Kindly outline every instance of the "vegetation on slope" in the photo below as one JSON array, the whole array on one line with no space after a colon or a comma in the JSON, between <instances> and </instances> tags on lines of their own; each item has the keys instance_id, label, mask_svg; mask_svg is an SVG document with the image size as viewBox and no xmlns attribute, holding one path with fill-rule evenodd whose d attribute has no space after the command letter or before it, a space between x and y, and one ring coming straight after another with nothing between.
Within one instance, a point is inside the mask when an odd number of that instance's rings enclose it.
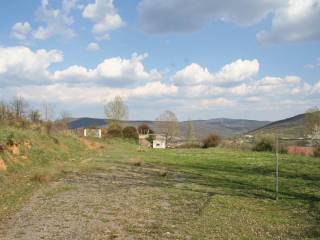
<instances>
[{"instance_id":1,"label":"vegetation on slope","mask_svg":"<svg viewBox=\"0 0 320 240\"><path fill-rule=\"evenodd\" d=\"M0 143L1 149L0 154L0 158L5 167L0 172L0 219L3 219L7 214L20 207L31 195L34 189L37 189L40 185L45 184L76 167L83 157L85 157L86 149L85 145L75 136L66 132L60 132L49 136L44 130L38 130L24 129L6 126L0 127Z\"/></svg>"}]
</instances>

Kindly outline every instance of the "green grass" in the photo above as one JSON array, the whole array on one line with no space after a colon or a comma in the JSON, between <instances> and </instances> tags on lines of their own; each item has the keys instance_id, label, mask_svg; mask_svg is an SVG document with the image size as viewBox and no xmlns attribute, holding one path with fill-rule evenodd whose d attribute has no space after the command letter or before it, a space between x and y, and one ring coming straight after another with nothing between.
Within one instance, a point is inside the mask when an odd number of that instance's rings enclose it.
<instances>
[{"instance_id":1,"label":"green grass","mask_svg":"<svg viewBox=\"0 0 320 240\"><path fill-rule=\"evenodd\" d=\"M150 236L159 236L164 230L170 232L171 226L184 236L190 236L190 239L320 239L320 159L297 156L280 155L280 193L279 200L275 202L275 156L271 153L264 153L233 151L224 149L200 149L148 150L144 152L139 152L135 144L119 140L99 141L106 147L100 151L96 150L87 151L77 138L69 135L60 135L54 136L59 143L54 141L47 135L31 131L21 131L13 129L0 129L0 145L13 131L16 141L30 140L33 144L31 149L26 152L29 160L25 162L15 162L9 163L9 157L4 153L0 154L8 164L8 171L0 173L0 220L20 208L36 189L56 178L63 177L66 173L76 171L84 172L111 171L115 168L127 175L130 183L130 172L144 175L143 181L136 186L140 194L136 197L138 202L132 203L138 206L135 217L137 222L146 220L143 212L147 206L151 208L149 214L163 224L150 223L148 229ZM52 197L58 194L73 190L72 186L66 186L48 194ZM135 225L131 225L126 227L128 232L137 233L138 229ZM140 159L143 163L142 167L132 165L132 159ZM170 209L163 208L161 200L168 202ZM168 172L166 175L158 174L164 171Z\"/></svg>"},{"instance_id":2,"label":"green grass","mask_svg":"<svg viewBox=\"0 0 320 240\"><path fill-rule=\"evenodd\" d=\"M275 202L275 155L271 153L240 152L223 149L206 149L149 150L145 152L138 152L136 146L128 143L110 141L107 155L98 159L93 164L102 167L111 164L127 164L129 158L140 158L148 165L160 169L166 168L169 173L164 183L150 184L162 188L164 192L170 193L172 203L181 203L186 198L201 198L202 206L190 206L201 210L192 221L190 234L196 239L211 239L210 235L219 238L236 239L320 239L320 159L297 156L280 155L280 193L279 200Z\"/></svg>"}]
</instances>

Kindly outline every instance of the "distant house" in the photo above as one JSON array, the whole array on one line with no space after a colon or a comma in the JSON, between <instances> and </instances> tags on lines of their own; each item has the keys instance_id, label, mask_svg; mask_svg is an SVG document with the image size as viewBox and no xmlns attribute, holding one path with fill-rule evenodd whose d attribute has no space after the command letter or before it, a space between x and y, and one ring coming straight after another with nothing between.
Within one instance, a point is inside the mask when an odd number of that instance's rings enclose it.
<instances>
[{"instance_id":1,"label":"distant house","mask_svg":"<svg viewBox=\"0 0 320 240\"><path fill-rule=\"evenodd\" d=\"M139 137L139 145L143 147L151 147L155 149L165 149L166 147L166 135L164 134L140 134Z\"/></svg>"},{"instance_id":2,"label":"distant house","mask_svg":"<svg viewBox=\"0 0 320 240\"><path fill-rule=\"evenodd\" d=\"M166 136L164 135L159 134L155 134L155 135L152 146L153 146L154 149L165 149L166 147Z\"/></svg>"},{"instance_id":3,"label":"distant house","mask_svg":"<svg viewBox=\"0 0 320 240\"><path fill-rule=\"evenodd\" d=\"M86 137L91 137L98 138L102 138L102 130L98 128L96 129L85 128L83 132L85 138Z\"/></svg>"}]
</instances>

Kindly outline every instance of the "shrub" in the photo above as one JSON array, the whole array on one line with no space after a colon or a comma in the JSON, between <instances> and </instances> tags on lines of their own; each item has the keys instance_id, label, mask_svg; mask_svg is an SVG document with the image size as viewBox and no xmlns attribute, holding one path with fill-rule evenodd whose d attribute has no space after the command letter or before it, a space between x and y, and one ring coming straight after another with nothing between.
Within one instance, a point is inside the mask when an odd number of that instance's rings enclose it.
<instances>
[{"instance_id":1,"label":"shrub","mask_svg":"<svg viewBox=\"0 0 320 240\"><path fill-rule=\"evenodd\" d=\"M273 151L274 147L274 140L272 136L261 136L256 142L252 150L255 151L261 152L266 151L270 152Z\"/></svg>"},{"instance_id":2,"label":"shrub","mask_svg":"<svg viewBox=\"0 0 320 240\"><path fill-rule=\"evenodd\" d=\"M138 140L139 136L136 128L132 126L128 126L124 128L123 131L123 136L124 138Z\"/></svg>"},{"instance_id":3,"label":"shrub","mask_svg":"<svg viewBox=\"0 0 320 240\"><path fill-rule=\"evenodd\" d=\"M207 136L203 141L203 148L217 147L221 142L221 137L219 135L215 134L211 134Z\"/></svg>"},{"instance_id":4,"label":"shrub","mask_svg":"<svg viewBox=\"0 0 320 240\"><path fill-rule=\"evenodd\" d=\"M121 125L114 123L115 124L111 124L108 128L108 136L111 137L116 137L118 138L123 137L123 131Z\"/></svg>"},{"instance_id":5,"label":"shrub","mask_svg":"<svg viewBox=\"0 0 320 240\"><path fill-rule=\"evenodd\" d=\"M53 126L53 122L49 121L48 120L45 124L45 130L48 135L51 135L52 134Z\"/></svg>"},{"instance_id":6,"label":"shrub","mask_svg":"<svg viewBox=\"0 0 320 240\"><path fill-rule=\"evenodd\" d=\"M320 144L319 144L315 146L314 149L314 157L320 157Z\"/></svg>"},{"instance_id":7,"label":"shrub","mask_svg":"<svg viewBox=\"0 0 320 240\"><path fill-rule=\"evenodd\" d=\"M284 146L281 146L279 149L279 153L284 154L288 154L288 147Z\"/></svg>"}]
</instances>

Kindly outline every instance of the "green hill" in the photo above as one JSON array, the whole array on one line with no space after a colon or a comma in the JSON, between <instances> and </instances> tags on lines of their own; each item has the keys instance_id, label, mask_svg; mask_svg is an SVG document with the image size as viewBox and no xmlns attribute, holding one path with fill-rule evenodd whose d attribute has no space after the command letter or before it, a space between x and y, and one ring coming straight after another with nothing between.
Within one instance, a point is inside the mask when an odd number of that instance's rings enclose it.
<instances>
[{"instance_id":1,"label":"green hill","mask_svg":"<svg viewBox=\"0 0 320 240\"><path fill-rule=\"evenodd\" d=\"M286 137L303 137L305 134L305 114L301 114L296 116L282 120L270 123L265 126L261 127L249 132L248 134L256 135L259 134L277 134Z\"/></svg>"}]
</instances>

